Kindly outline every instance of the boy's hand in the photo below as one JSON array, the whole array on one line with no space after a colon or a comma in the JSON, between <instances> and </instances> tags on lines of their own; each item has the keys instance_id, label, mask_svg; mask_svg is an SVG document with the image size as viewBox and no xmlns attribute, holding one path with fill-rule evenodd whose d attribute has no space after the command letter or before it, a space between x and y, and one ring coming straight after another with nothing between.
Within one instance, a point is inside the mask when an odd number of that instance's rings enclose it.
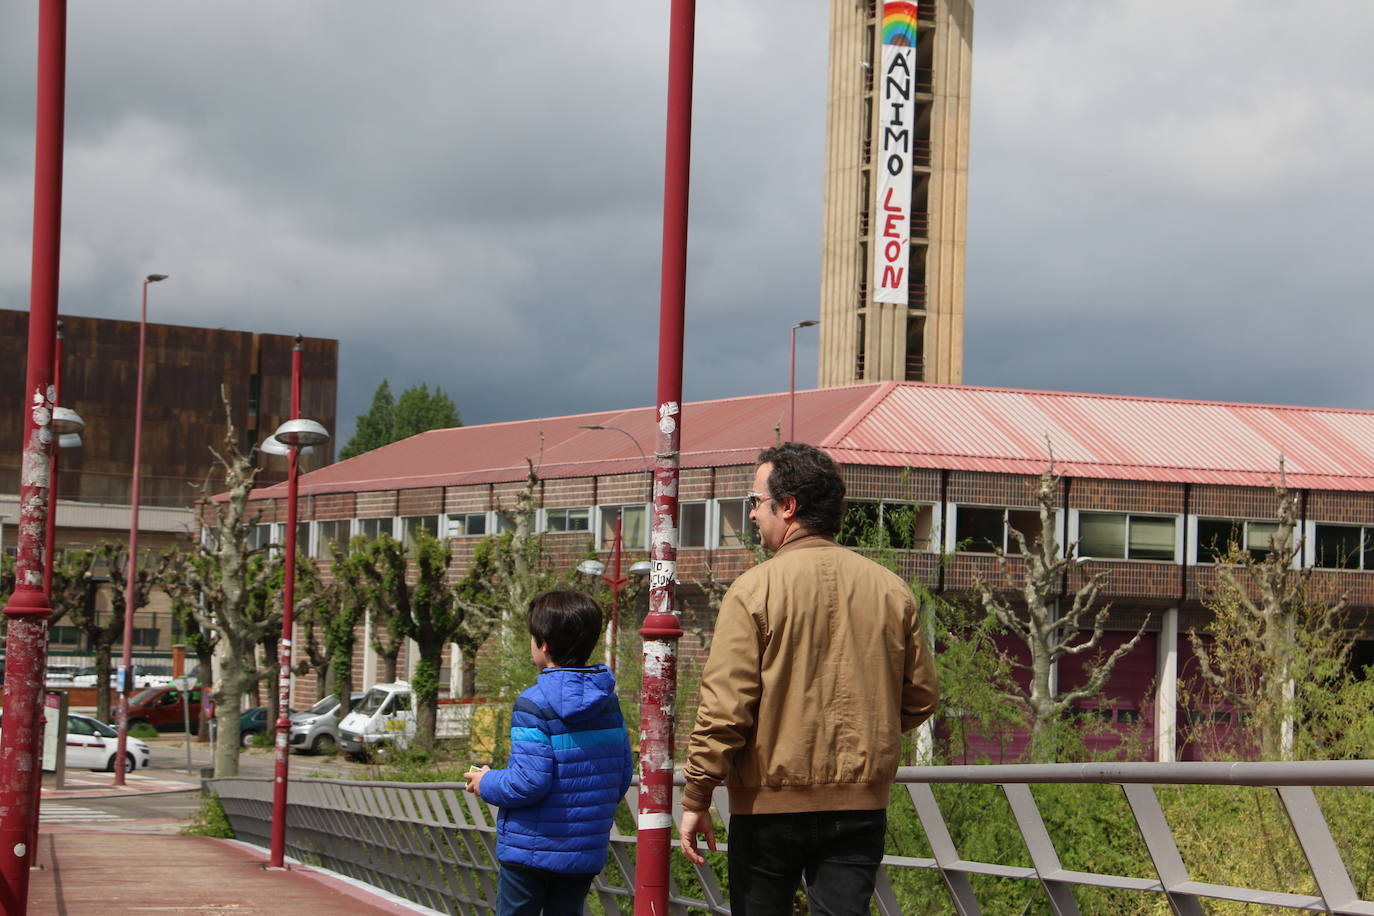
<instances>
[{"instance_id":1,"label":"boy's hand","mask_svg":"<svg viewBox=\"0 0 1374 916\"><path fill-rule=\"evenodd\" d=\"M483 775L491 770L489 766L484 765L479 768L475 768L470 770L463 775L466 782L466 791L473 794L480 794L480 785Z\"/></svg>"},{"instance_id":2,"label":"boy's hand","mask_svg":"<svg viewBox=\"0 0 1374 916\"><path fill-rule=\"evenodd\" d=\"M684 810L679 829L680 839L680 848L689 861L698 866L703 865L705 860L697 848L697 835L704 836L708 849L716 851L716 843L712 821L708 810L700 811Z\"/></svg>"}]
</instances>

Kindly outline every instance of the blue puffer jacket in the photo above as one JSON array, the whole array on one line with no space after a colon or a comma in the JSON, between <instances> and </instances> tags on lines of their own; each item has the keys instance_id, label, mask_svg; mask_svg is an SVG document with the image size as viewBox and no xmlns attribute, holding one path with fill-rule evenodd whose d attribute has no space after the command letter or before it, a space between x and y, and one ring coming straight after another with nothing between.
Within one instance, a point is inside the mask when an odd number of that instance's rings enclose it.
<instances>
[{"instance_id":1,"label":"blue puffer jacket","mask_svg":"<svg viewBox=\"0 0 1374 916\"><path fill-rule=\"evenodd\" d=\"M617 805L630 785L632 769L630 745L615 690L614 675L603 665L587 668L548 668L541 672L535 685L524 691L514 705L511 733L511 755L508 768L489 771L480 782L480 797L498 807L497 857L499 861L567 874L599 873L607 860L609 834Z\"/></svg>"}]
</instances>

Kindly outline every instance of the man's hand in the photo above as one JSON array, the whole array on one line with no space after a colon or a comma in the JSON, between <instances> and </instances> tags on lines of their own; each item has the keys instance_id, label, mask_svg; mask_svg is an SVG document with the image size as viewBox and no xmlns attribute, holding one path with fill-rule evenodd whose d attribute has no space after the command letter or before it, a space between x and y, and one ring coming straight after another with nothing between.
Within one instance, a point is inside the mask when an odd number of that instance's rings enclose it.
<instances>
[{"instance_id":1,"label":"man's hand","mask_svg":"<svg viewBox=\"0 0 1374 916\"><path fill-rule=\"evenodd\" d=\"M708 850L716 851L716 844L713 825L709 810L696 811L684 809L679 829L681 850L688 860L698 866L704 865L705 860L697 848L697 836L704 836Z\"/></svg>"},{"instance_id":2,"label":"man's hand","mask_svg":"<svg viewBox=\"0 0 1374 916\"><path fill-rule=\"evenodd\" d=\"M477 769L470 770L463 775L467 783L466 788L467 793L478 794L480 797L480 783L484 774L490 770L490 767L485 765Z\"/></svg>"}]
</instances>

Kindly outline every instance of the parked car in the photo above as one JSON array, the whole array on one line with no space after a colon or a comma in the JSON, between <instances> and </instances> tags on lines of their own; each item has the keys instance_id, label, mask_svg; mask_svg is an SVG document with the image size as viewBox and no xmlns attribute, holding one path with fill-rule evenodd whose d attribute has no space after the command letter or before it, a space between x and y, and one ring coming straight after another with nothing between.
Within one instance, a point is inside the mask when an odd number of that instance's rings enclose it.
<instances>
[{"instance_id":1,"label":"parked car","mask_svg":"<svg viewBox=\"0 0 1374 916\"><path fill-rule=\"evenodd\" d=\"M294 714L291 718L290 745L295 750L315 754L331 751L338 745L339 735L338 730L340 702L336 695L332 694L323 698L308 710ZM362 692L351 693L350 709L355 708L366 695Z\"/></svg>"},{"instance_id":2,"label":"parked car","mask_svg":"<svg viewBox=\"0 0 1374 916\"><path fill-rule=\"evenodd\" d=\"M116 730L93 718L78 714L69 714L66 747L66 767L73 769L80 768L111 771L115 769L118 742ZM141 767L146 769L150 763L150 749L148 744L136 738L126 737L126 771L131 772Z\"/></svg>"},{"instance_id":3,"label":"parked car","mask_svg":"<svg viewBox=\"0 0 1374 916\"><path fill-rule=\"evenodd\" d=\"M174 686L155 686L142 689L130 696L128 713L130 726L139 723L149 724L159 731L181 732L184 727L182 703L182 692ZM189 703L189 722L192 732L199 728L202 705L201 687L197 686L188 691Z\"/></svg>"},{"instance_id":4,"label":"parked car","mask_svg":"<svg viewBox=\"0 0 1374 916\"><path fill-rule=\"evenodd\" d=\"M269 707L259 706L248 709L241 714L240 721L240 742L243 747L248 747L252 745L256 736L275 728L275 721L268 722ZM288 718L296 712L288 707Z\"/></svg>"},{"instance_id":5,"label":"parked car","mask_svg":"<svg viewBox=\"0 0 1374 916\"><path fill-rule=\"evenodd\" d=\"M90 717L69 712L66 743L65 764L68 769L83 769L113 771L117 753L117 733L113 728ZM147 768L150 762L150 747L144 742L134 738L126 738L126 771L131 772L140 767Z\"/></svg>"}]
</instances>

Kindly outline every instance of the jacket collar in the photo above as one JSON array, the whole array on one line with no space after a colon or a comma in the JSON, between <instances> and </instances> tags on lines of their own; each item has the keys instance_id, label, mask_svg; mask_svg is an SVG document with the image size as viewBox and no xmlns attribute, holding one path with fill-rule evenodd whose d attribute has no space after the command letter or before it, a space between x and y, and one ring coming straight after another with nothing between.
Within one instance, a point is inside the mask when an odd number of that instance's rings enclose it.
<instances>
[{"instance_id":1,"label":"jacket collar","mask_svg":"<svg viewBox=\"0 0 1374 916\"><path fill-rule=\"evenodd\" d=\"M773 555L777 556L791 550L830 546L836 545L834 539L825 535L810 532L804 529L800 529L788 535L784 542Z\"/></svg>"}]
</instances>

